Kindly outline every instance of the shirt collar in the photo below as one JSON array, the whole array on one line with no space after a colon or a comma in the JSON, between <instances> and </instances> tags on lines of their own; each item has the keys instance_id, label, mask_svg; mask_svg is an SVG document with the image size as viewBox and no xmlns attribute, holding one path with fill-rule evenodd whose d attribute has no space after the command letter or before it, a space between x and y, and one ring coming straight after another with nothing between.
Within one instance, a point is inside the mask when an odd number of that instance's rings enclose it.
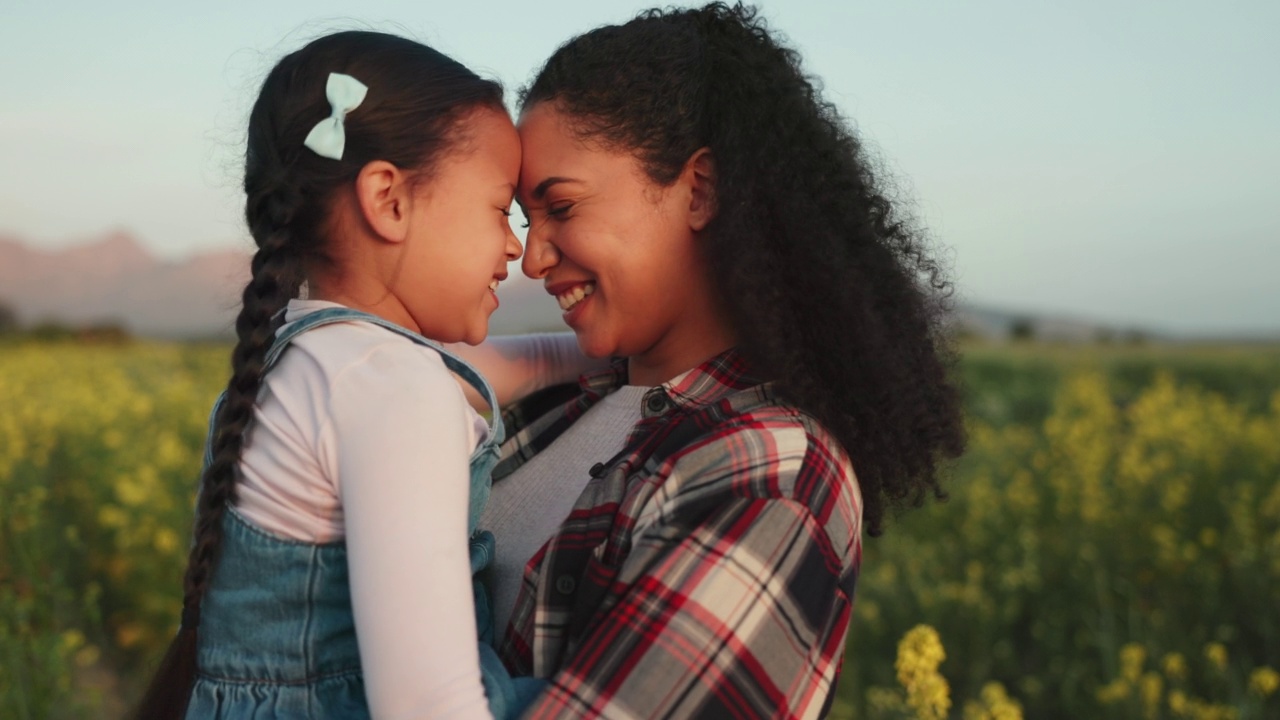
<instances>
[{"instance_id":1,"label":"shirt collar","mask_svg":"<svg viewBox=\"0 0 1280 720\"><path fill-rule=\"evenodd\" d=\"M578 384L584 396L593 404L601 398L611 393L626 383L627 379L627 359L622 357L614 357L607 367L583 373L579 378Z\"/></svg>"},{"instance_id":2,"label":"shirt collar","mask_svg":"<svg viewBox=\"0 0 1280 720\"><path fill-rule=\"evenodd\" d=\"M763 380L752 373L744 357L736 348L730 348L708 359L699 365L646 392L644 403L646 417L660 413L667 408L661 407L664 397L677 406L689 408L711 404L736 391L761 384ZM614 358L608 367L583 374L579 380L579 387L592 403L613 392L626 383L628 378L626 358ZM656 395L661 397L656 401L652 398Z\"/></svg>"}]
</instances>

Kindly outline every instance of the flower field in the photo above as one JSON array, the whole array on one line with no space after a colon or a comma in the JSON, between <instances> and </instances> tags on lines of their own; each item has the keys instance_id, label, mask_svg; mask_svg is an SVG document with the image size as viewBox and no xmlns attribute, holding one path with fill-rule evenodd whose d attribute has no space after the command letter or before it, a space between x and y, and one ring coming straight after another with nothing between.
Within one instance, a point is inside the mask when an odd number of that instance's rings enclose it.
<instances>
[{"instance_id":1,"label":"flower field","mask_svg":"<svg viewBox=\"0 0 1280 720\"><path fill-rule=\"evenodd\" d=\"M1280 368L1277 349L969 348L963 362L970 437L969 453L956 467L949 500L902 516L881 539L868 540L836 717L944 717L936 700L949 692L952 718L1013 718L1005 693L1031 718L1280 718ZM907 634L919 623L937 632L938 649ZM914 670L914 687L900 670L904 659Z\"/></svg>"},{"instance_id":2,"label":"flower field","mask_svg":"<svg viewBox=\"0 0 1280 720\"><path fill-rule=\"evenodd\" d=\"M1280 712L1280 348L1057 348L1025 346L967 348L962 365L969 419L970 451L954 468L948 499L896 518L882 538L868 539L854 620L833 718L1275 718ZM177 623L179 583L208 408L225 378L227 347L159 344L83 345L69 343L0 345L0 615L0 718L120 716Z\"/></svg>"}]
</instances>

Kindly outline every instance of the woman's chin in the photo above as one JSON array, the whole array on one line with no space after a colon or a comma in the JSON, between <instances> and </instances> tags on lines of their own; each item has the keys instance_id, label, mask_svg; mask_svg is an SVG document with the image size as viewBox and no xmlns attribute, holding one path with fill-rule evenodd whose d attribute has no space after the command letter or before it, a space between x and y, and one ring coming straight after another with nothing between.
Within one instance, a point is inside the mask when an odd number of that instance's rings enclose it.
<instances>
[{"instance_id":1,"label":"woman's chin","mask_svg":"<svg viewBox=\"0 0 1280 720\"><path fill-rule=\"evenodd\" d=\"M574 328L574 332L580 349L587 357L594 359L610 358L616 355L615 345L591 333L587 330Z\"/></svg>"}]
</instances>

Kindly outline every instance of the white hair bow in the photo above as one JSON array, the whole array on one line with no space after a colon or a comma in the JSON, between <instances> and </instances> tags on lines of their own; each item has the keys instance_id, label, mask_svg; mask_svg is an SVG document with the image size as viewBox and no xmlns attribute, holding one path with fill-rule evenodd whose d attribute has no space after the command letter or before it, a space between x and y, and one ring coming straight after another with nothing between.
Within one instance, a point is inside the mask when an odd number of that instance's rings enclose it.
<instances>
[{"instance_id":1,"label":"white hair bow","mask_svg":"<svg viewBox=\"0 0 1280 720\"><path fill-rule=\"evenodd\" d=\"M326 96L332 108L331 116L319 122L310 132L304 141L304 145L322 157L338 160L342 159L345 145L344 117L362 103L367 93L367 86L349 75L338 73L329 73L326 86Z\"/></svg>"}]
</instances>

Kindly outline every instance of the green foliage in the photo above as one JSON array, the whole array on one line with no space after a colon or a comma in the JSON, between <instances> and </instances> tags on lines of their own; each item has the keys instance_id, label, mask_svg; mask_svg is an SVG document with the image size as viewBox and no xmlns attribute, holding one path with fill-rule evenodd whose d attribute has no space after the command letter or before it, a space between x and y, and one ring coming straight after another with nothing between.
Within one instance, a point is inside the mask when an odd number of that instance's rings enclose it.
<instances>
[{"instance_id":1,"label":"green foliage","mask_svg":"<svg viewBox=\"0 0 1280 720\"><path fill-rule=\"evenodd\" d=\"M208 408L221 385L226 349L149 345L24 344L0 349L0 561L0 611L9 623L0 634L0 718L98 717L130 694L138 669L153 659L176 626L180 581Z\"/></svg>"},{"instance_id":2,"label":"green foliage","mask_svg":"<svg viewBox=\"0 0 1280 720\"><path fill-rule=\"evenodd\" d=\"M917 717L945 687L952 717L1004 717L1020 704L1028 717L1262 718L1279 716L1280 610L1280 348L1176 348L1119 344L1085 349L1026 344L968 347L962 365L972 449L955 469L949 500L897 517L883 538L867 540L853 624L834 717ZM147 344L0 344L0 613L0 718L119 716L177 624L179 587L207 413L227 374L227 348ZM930 625L947 657L935 671L923 660L939 656L916 626ZM904 668L912 668L915 690L898 691Z\"/></svg>"},{"instance_id":3,"label":"green foliage","mask_svg":"<svg viewBox=\"0 0 1280 720\"><path fill-rule=\"evenodd\" d=\"M1212 717L1227 706L1241 718L1263 718L1280 710L1279 698L1250 690L1250 677L1280 664L1280 445L1280 356L1273 350L1052 350L1041 347L1025 351L980 349L967 355L964 370L970 410L970 451L957 467L949 501L906 514L880 539L868 540L841 690L859 716L875 715L866 702L871 689L893 685L888 660L900 635L919 622L936 628L952 661L942 667L958 706L978 696L988 681L998 681L1025 705L1029 717ZM1160 658L1181 657L1185 669L1172 675L1161 670ZM1210 658L1209 647L1221 647L1222 663ZM1152 662L1133 664L1137 652Z\"/></svg>"}]
</instances>

